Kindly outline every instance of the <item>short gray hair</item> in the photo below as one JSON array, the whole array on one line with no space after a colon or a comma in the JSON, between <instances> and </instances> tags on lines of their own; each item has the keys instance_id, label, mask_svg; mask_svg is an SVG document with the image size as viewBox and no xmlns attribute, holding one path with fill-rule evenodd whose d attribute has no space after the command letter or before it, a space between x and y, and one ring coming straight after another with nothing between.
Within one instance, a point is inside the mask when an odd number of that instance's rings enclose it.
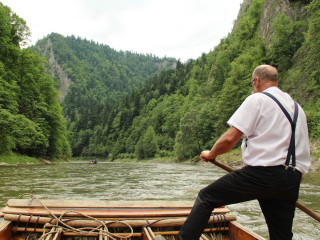
<instances>
[{"instance_id":1,"label":"short gray hair","mask_svg":"<svg viewBox=\"0 0 320 240\"><path fill-rule=\"evenodd\" d=\"M278 81L278 72L276 68L270 65L261 65L257 67L256 67L253 73L253 74L254 77L258 77L262 80Z\"/></svg>"}]
</instances>

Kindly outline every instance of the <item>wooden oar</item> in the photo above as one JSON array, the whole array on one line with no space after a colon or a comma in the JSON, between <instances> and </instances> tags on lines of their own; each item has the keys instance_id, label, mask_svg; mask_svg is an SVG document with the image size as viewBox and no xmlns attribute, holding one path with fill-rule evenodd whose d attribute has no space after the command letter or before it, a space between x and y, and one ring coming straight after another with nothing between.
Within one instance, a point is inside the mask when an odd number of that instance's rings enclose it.
<instances>
[{"instance_id":1,"label":"wooden oar","mask_svg":"<svg viewBox=\"0 0 320 240\"><path fill-rule=\"evenodd\" d=\"M300 209L301 211L305 212L305 213L319 222L320 222L320 215L315 212L301 203L297 201L296 203L296 207ZM216 160L206 160L221 168L229 173L234 171L235 169L227 165Z\"/></svg>"}]
</instances>

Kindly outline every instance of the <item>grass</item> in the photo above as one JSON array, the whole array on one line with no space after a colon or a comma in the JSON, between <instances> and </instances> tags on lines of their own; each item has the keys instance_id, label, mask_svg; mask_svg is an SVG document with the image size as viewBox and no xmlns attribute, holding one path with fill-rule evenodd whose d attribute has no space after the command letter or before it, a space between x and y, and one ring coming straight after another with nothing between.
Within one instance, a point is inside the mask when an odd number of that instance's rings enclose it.
<instances>
[{"instance_id":1,"label":"grass","mask_svg":"<svg viewBox=\"0 0 320 240\"><path fill-rule=\"evenodd\" d=\"M40 163L41 161L42 160L32 157L30 157L28 156L15 153L10 153L6 154L0 155L0 163L11 164L31 164Z\"/></svg>"},{"instance_id":2,"label":"grass","mask_svg":"<svg viewBox=\"0 0 320 240\"><path fill-rule=\"evenodd\" d=\"M50 164L56 162L63 162L68 161L68 160L60 158L55 158L48 160L50 159L32 157L25 155L20 154L11 152L11 153L4 154L0 154L0 165L4 165L23 164L40 164L38 163Z\"/></svg>"}]
</instances>

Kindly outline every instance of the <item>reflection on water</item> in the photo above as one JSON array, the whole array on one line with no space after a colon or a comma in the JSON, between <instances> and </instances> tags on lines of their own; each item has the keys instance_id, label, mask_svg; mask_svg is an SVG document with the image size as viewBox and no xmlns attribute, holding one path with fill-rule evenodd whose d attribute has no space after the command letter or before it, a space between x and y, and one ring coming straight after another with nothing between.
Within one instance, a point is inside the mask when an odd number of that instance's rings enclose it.
<instances>
[{"instance_id":1,"label":"reflection on water","mask_svg":"<svg viewBox=\"0 0 320 240\"><path fill-rule=\"evenodd\" d=\"M0 206L4 206L9 198L18 198L23 194L28 194L32 192L38 197L44 199L84 199L117 200L194 200L199 190L226 173L211 164L201 165L166 163L100 163L96 164L78 163L67 163L48 165L6 166L0 167ZM237 204L228 206L237 216L238 221L266 238L268 237L268 231L257 201L251 201L246 203ZM303 203L320 214L320 173L315 173L307 176L302 183L299 201ZM294 240L319 239L320 233L319 223L314 220L298 209L294 222Z\"/></svg>"}]
</instances>

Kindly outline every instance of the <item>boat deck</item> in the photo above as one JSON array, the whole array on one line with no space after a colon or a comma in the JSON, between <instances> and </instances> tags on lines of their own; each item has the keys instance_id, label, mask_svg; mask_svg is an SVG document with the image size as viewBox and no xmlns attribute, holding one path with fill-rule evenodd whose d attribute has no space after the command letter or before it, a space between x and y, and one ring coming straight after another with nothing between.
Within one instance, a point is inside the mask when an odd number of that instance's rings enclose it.
<instances>
[{"instance_id":1,"label":"boat deck","mask_svg":"<svg viewBox=\"0 0 320 240\"><path fill-rule=\"evenodd\" d=\"M47 240L76 239L97 239L101 240L118 239L128 239L132 240L139 239L145 240L162 239L176 239L180 228L183 224L192 209L193 202L189 201L104 201L82 200L41 200L32 198L30 199L10 199L2 210L5 221L1 224L0 231L0 239L6 240L21 239L43 239ZM225 207L221 207L214 210L201 238L202 240L213 239L223 239L227 240L231 239L244 240L262 240L265 239L244 227L236 221L236 215L230 214L230 210Z\"/></svg>"}]
</instances>

